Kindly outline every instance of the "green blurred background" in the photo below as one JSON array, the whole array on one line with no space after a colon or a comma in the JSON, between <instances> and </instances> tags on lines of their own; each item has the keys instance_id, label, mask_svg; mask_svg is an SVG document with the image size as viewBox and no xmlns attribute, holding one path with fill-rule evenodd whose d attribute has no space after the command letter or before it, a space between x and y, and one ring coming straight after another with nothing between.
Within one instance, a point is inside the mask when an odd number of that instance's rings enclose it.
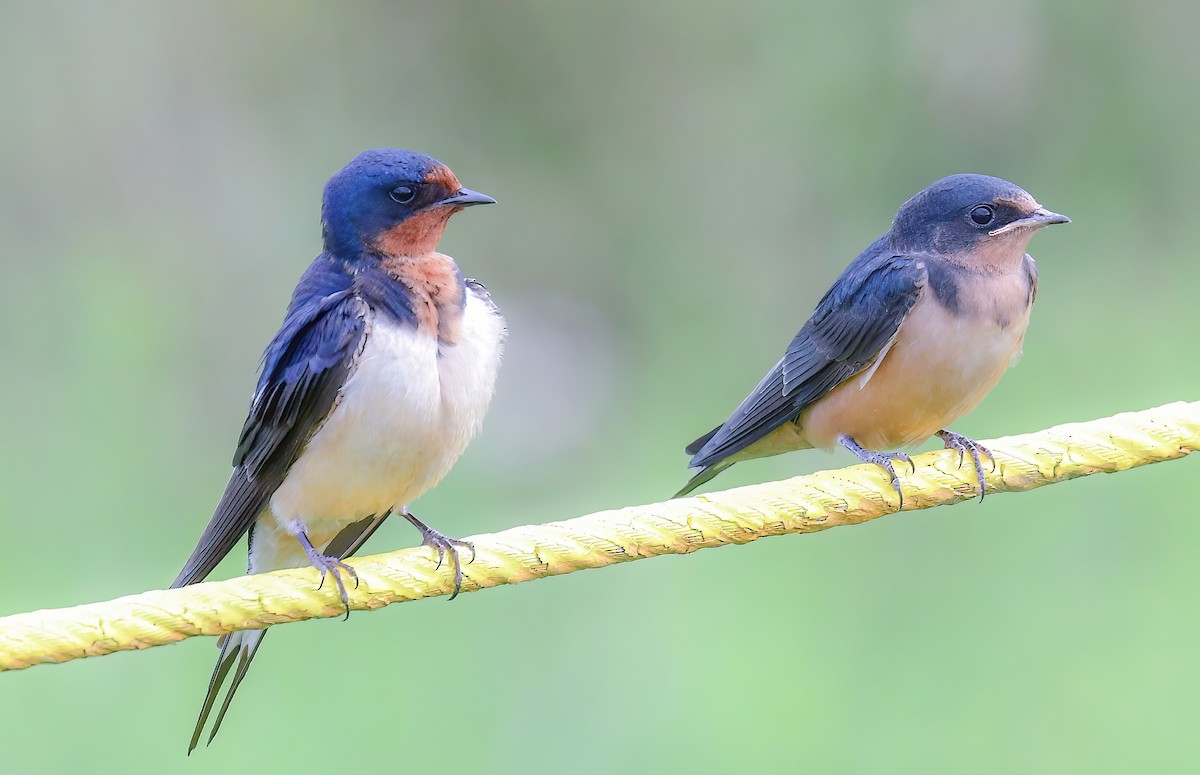
<instances>
[{"instance_id":1,"label":"green blurred background","mask_svg":"<svg viewBox=\"0 0 1200 775\"><path fill-rule=\"evenodd\" d=\"M725 417L776 358L843 265L884 230L900 202L941 175L968 170L1009 178L1076 222L1034 239L1042 286L1022 362L957 430L983 439L1197 397L1195 224L1200 163L1200 7L1193 3L1008 2L798 3L466 3L0 3L0 426L0 523L6 543L0 613L100 600L166 585L191 549L222 488L261 350L279 324L291 287L319 248L318 195L326 178L362 149L388 144L432 153L502 204L455 218L443 248L489 285L511 324L509 352L486 429L445 482L415 510L450 534L470 534L665 498L685 480L683 444ZM209 639L0 677L0 734L6 771L223 771L724 772L754 768L833 772L1194 772L1198 751L1196 461L1189 460L825 533L633 565L279 630L265 648L213 748L183 755L216 652ZM850 464L850 456L812 451L739 466L718 481L729 486ZM416 533L400 522L376 534L370 552L413 545ZM240 574L242 555L218 572Z\"/></svg>"}]
</instances>

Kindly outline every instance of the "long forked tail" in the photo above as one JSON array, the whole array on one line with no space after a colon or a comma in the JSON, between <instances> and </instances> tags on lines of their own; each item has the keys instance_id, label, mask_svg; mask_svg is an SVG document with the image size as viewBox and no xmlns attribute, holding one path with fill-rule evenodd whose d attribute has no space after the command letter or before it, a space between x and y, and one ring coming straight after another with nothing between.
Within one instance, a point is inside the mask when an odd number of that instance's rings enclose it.
<instances>
[{"instance_id":1,"label":"long forked tail","mask_svg":"<svg viewBox=\"0 0 1200 775\"><path fill-rule=\"evenodd\" d=\"M206 741L206 745L211 743L218 731L234 696L245 676L267 630L259 629L233 632L217 640L220 651L188 748L188 755L196 748L222 687L233 669L233 677ZM343 559L353 555L382 524L389 514L385 514L366 518L347 526L325 547L325 554Z\"/></svg>"},{"instance_id":2,"label":"long forked tail","mask_svg":"<svg viewBox=\"0 0 1200 775\"><path fill-rule=\"evenodd\" d=\"M232 699L245 676L252 661L267 631L263 629L258 630L244 630L223 636L219 642L220 654L212 675L201 711L188 746L189 755L196 747L223 685L236 662L236 670L205 744L211 743L221 725Z\"/></svg>"}]
</instances>

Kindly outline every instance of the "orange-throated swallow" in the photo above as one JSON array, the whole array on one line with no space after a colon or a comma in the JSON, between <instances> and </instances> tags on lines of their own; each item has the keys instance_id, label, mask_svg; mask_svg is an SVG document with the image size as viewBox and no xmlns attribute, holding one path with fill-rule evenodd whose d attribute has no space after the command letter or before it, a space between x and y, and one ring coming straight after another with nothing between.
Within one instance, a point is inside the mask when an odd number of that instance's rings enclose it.
<instances>
[{"instance_id":1,"label":"orange-throated swallow","mask_svg":"<svg viewBox=\"0 0 1200 775\"><path fill-rule=\"evenodd\" d=\"M941 179L903 204L888 231L850 264L822 299L776 365L724 423L687 446L691 468L699 469L676 497L687 494L736 462L798 449L846 447L860 459L885 468L903 506L903 495L892 461L913 462L901 449L937 435L964 460L970 454L983 498L986 491L982 459L992 454L977 442L946 428L976 406L1020 353L1037 287L1037 265L1025 251L1032 234L1046 225L1070 222L1068 217L1046 210L1028 193L1010 182L984 175L960 174Z\"/></svg>"},{"instance_id":2,"label":"orange-throated swallow","mask_svg":"<svg viewBox=\"0 0 1200 775\"><path fill-rule=\"evenodd\" d=\"M455 595L462 585L460 550L474 547L428 528L406 508L447 473L478 430L491 399L507 329L483 284L464 277L454 259L435 251L450 216L469 206L495 203L491 197L463 187L448 168L429 156L402 150L378 149L362 153L328 181L324 191L322 215L324 249L299 280L281 328L264 352L261 373L235 455L232 475L215 512L173 587L201 582L247 533L250 574L310 564L332 579L349 613L346 576L357 582L355 571L344 563L394 511L417 527L440 561L449 554L455 570ZM196 746L223 683L233 669L233 678L207 740L212 740L267 630L238 631L219 639L220 653L188 750Z\"/></svg>"}]
</instances>

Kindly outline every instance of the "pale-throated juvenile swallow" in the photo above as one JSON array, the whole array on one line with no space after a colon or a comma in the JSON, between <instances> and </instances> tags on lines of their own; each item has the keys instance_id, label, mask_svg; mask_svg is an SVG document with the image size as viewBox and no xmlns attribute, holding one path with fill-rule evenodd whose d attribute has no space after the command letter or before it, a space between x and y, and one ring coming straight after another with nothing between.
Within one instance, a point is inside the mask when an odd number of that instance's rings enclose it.
<instances>
[{"instance_id":1,"label":"pale-throated juvenile swallow","mask_svg":"<svg viewBox=\"0 0 1200 775\"><path fill-rule=\"evenodd\" d=\"M1070 222L1067 217L1047 210L1018 186L994 177L961 173L938 181L908 200L899 210L890 230L855 259L827 292L782 357L726 421L685 448L697 472L678 495L687 494L736 462L804 448L846 447L861 460L883 466L904 504L893 461L913 462L902 450L936 435L974 463L982 497L986 490L982 459L991 453L977 442L947 427L976 406L1020 353L1037 287L1037 267L1025 249L1032 235L1043 226Z\"/></svg>"}]
</instances>

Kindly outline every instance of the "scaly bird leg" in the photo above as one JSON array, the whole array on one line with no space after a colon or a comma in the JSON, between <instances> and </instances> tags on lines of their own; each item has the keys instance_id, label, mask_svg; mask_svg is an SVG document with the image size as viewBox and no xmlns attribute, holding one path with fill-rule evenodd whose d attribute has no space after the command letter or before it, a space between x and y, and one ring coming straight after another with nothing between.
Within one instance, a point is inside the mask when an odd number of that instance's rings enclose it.
<instances>
[{"instance_id":1,"label":"scaly bird leg","mask_svg":"<svg viewBox=\"0 0 1200 775\"><path fill-rule=\"evenodd\" d=\"M948 430L942 429L935 434L943 440L946 449L956 449L959 453L959 467L961 468L965 460L965 455L969 453L974 464L980 489L980 503L986 495L986 484L982 462L982 456L990 459L993 472L996 468L996 461L993 453L987 448L970 438Z\"/></svg>"},{"instance_id":2,"label":"scaly bird leg","mask_svg":"<svg viewBox=\"0 0 1200 775\"><path fill-rule=\"evenodd\" d=\"M892 485L899 497L899 508L903 509L903 494L894 468L893 461L898 460L908 463L915 474L915 465L910 456L902 452L875 452L867 450L861 446L846 434L840 434L837 438L838 443L850 451L864 463L873 463L885 469L890 476Z\"/></svg>"},{"instance_id":3,"label":"scaly bird leg","mask_svg":"<svg viewBox=\"0 0 1200 775\"><path fill-rule=\"evenodd\" d=\"M447 553L449 553L455 571L454 590L448 600L453 600L461 591L463 576L460 555L460 549L469 549L471 553L471 558L467 563L474 562L475 556L475 546L470 542L451 538L429 527L405 509L401 512L405 519L420 531L423 538L423 545L433 548L437 555L437 570L441 567Z\"/></svg>"},{"instance_id":4,"label":"scaly bird leg","mask_svg":"<svg viewBox=\"0 0 1200 775\"><path fill-rule=\"evenodd\" d=\"M355 588L359 586L359 579L355 570L337 558L324 555L314 547L303 529L297 528L290 531L302 545L311 564L321 570L321 581L317 589L323 588L327 574L332 576L346 611L345 618L348 619L350 608L347 590L342 575L344 571L354 580Z\"/></svg>"}]
</instances>

